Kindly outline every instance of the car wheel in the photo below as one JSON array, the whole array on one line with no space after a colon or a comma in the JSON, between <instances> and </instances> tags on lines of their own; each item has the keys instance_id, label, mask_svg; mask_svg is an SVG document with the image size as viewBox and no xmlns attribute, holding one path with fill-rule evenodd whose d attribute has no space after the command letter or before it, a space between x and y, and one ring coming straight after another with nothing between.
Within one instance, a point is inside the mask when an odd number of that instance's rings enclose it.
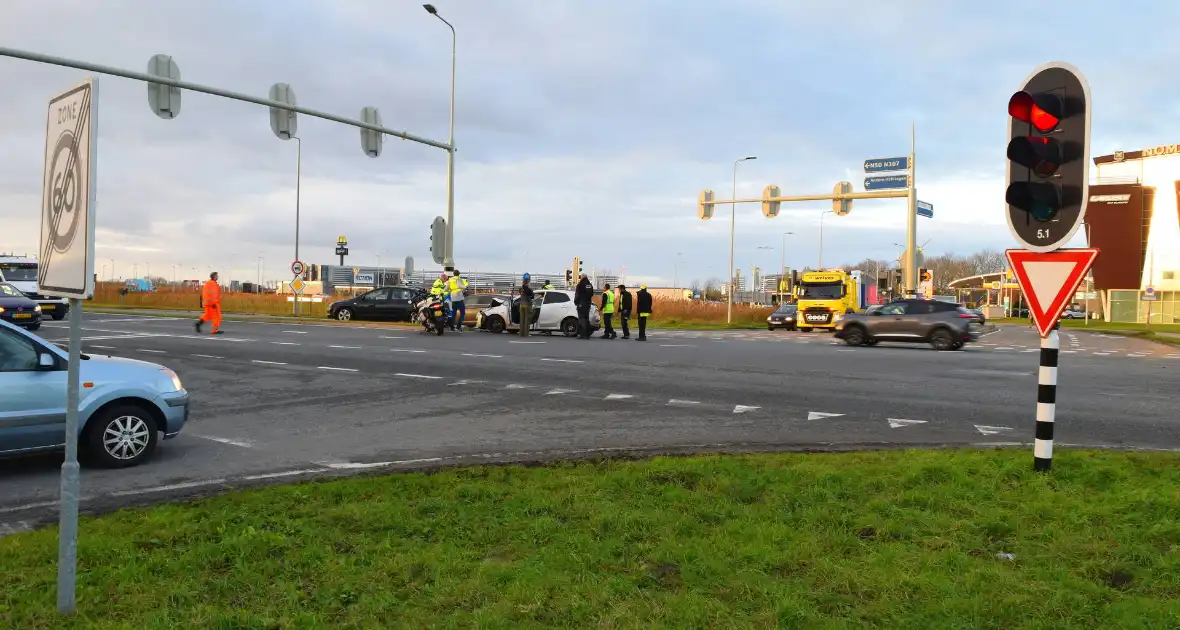
<instances>
[{"instance_id":1,"label":"car wheel","mask_svg":"<svg viewBox=\"0 0 1180 630\"><path fill-rule=\"evenodd\" d=\"M801 327L797 329L801 332L811 332L812 329L808 327Z\"/></svg>"},{"instance_id":2,"label":"car wheel","mask_svg":"<svg viewBox=\"0 0 1180 630\"><path fill-rule=\"evenodd\" d=\"M84 445L87 462L103 468L123 468L138 465L151 456L157 444L157 428L154 421L144 408L137 405L117 405L104 410L89 420L84 435Z\"/></svg>"},{"instance_id":3,"label":"car wheel","mask_svg":"<svg viewBox=\"0 0 1180 630\"><path fill-rule=\"evenodd\" d=\"M353 317L353 311L349 308L341 308L336 312L335 318L340 321L351 321Z\"/></svg>"},{"instance_id":4,"label":"car wheel","mask_svg":"<svg viewBox=\"0 0 1180 630\"><path fill-rule=\"evenodd\" d=\"M930 343L933 348L938 351L946 351L954 349L955 340L950 332L945 329L938 329L933 332L930 337Z\"/></svg>"},{"instance_id":5,"label":"car wheel","mask_svg":"<svg viewBox=\"0 0 1180 630\"><path fill-rule=\"evenodd\" d=\"M865 342L865 345L870 346L874 346L878 344L878 340L874 339L870 339Z\"/></svg>"},{"instance_id":6,"label":"car wheel","mask_svg":"<svg viewBox=\"0 0 1180 630\"><path fill-rule=\"evenodd\" d=\"M771 325L768 325L768 330L770 331L774 331L775 329L775 327Z\"/></svg>"},{"instance_id":7,"label":"car wheel","mask_svg":"<svg viewBox=\"0 0 1180 630\"><path fill-rule=\"evenodd\" d=\"M578 322L576 317L568 317L562 321L561 329L564 336L569 337L575 337L578 332Z\"/></svg>"},{"instance_id":8,"label":"car wheel","mask_svg":"<svg viewBox=\"0 0 1180 630\"><path fill-rule=\"evenodd\" d=\"M26 326L25 328L29 331L31 332L39 330L41 328L41 324L39 323L34 323L36 324L31 324Z\"/></svg>"},{"instance_id":9,"label":"car wheel","mask_svg":"<svg viewBox=\"0 0 1180 630\"><path fill-rule=\"evenodd\" d=\"M959 350L963 348L965 344L965 343L961 341L958 341L953 344L952 349L953 350Z\"/></svg>"},{"instance_id":10,"label":"car wheel","mask_svg":"<svg viewBox=\"0 0 1180 630\"><path fill-rule=\"evenodd\" d=\"M859 325L846 328L844 335L844 340L847 345L852 346L859 346L864 344L866 340L866 335L864 330Z\"/></svg>"},{"instance_id":11,"label":"car wheel","mask_svg":"<svg viewBox=\"0 0 1180 630\"><path fill-rule=\"evenodd\" d=\"M503 333L506 328L503 318L497 315L495 315L488 319L487 326L488 330L493 333Z\"/></svg>"},{"instance_id":12,"label":"car wheel","mask_svg":"<svg viewBox=\"0 0 1180 630\"><path fill-rule=\"evenodd\" d=\"M56 311L51 314L52 319L56 321L60 321L64 319L67 313L58 312Z\"/></svg>"}]
</instances>

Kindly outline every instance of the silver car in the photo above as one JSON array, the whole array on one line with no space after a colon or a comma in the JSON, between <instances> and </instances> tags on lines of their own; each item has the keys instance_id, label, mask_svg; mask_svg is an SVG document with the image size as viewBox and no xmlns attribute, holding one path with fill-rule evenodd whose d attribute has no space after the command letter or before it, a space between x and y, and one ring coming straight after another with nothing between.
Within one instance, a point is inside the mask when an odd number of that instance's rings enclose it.
<instances>
[{"instance_id":1,"label":"silver car","mask_svg":"<svg viewBox=\"0 0 1180 630\"><path fill-rule=\"evenodd\" d=\"M574 290L539 290L534 293L532 331L548 333L559 332L568 337L577 336L578 330L577 310L573 302ZM520 325L519 296L510 300L495 298L489 307L481 311L477 319L476 327L496 333L519 331ZM589 319L592 331L597 331L601 324L601 316L596 305L591 304Z\"/></svg>"}]
</instances>

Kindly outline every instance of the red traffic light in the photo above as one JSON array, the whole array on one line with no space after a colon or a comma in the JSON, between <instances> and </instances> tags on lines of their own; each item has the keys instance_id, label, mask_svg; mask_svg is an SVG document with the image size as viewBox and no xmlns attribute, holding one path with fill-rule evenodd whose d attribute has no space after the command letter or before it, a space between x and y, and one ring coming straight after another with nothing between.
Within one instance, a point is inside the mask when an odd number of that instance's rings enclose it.
<instances>
[{"instance_id":1,"label":"red traffic light","mask_svg":"<svg viewBox=\"0 0 1180 630\"><path fill-rule=\"evenodd\" d=\"M1055 139L1046 137L1039 137L1019 136L1012 139L1007 148L1007 159L1032 170L1038 177L1051 177L1058 169L1063 161L1063 152L1061 144Z\"/></svg>"},{"instance_id":2,"label":"red traffic light","mask_svg":"<svg viewBox=\"0 0 1180 630\"><path fill-rule=\"evenodd\" d=\"M1023 122L1029 123L1040 132L1045 133L1056 129L1062 117L1062 105L1060 99L1055 96L1047 94L1039 94L1035 96L1023 90L1014 94L1010 99L1008 107L1009 115Z\"/></svg>"}]
</instances>

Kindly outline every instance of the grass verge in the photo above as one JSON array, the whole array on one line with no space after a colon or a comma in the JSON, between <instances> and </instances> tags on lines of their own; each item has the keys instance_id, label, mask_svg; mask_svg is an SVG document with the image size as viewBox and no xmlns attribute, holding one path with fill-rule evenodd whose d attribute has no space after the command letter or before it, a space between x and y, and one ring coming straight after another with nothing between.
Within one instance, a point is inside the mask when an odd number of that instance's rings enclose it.
<instances>
[{"instance_id":1,"label":"grass verge","mask_svg":"<svg viewBox=\"0 0 1180 630\"><path fill-rule=\"evenodd\" d=\"M68 623L54 614L56 531L46 530L0 538L0 626L26 629L80 627L365 628L388 627L496 628L887 627L1097 628L1176 627L1180 608L1180 459L1165 453L1061 452L1051 476L1033 474L1028 450L1019 449L720 456L456 469L241 491L195 502L124 511L82 521L78 618Z\"/></svg>"}]
</instances>

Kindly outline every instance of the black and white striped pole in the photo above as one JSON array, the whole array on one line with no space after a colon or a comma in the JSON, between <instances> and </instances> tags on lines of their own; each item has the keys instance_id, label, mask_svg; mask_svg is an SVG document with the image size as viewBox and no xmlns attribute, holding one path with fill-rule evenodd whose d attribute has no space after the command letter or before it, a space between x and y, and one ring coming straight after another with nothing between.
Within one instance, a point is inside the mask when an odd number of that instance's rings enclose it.
<instances>
[{"instance_id":1,"label":"black and white striped pole","mask_svg":"<svg viewBox=\"0 0 1180 630\"><path fill-rule=\"evenodd\" d=\"M1055 417L1058 361L1060 344L1059 337L1059 324L1055 323L1053 329L1041 341L1038 381L1036 423L1034 446L1034 472L1051 471Z\"/></svg>"}]
</instances>

